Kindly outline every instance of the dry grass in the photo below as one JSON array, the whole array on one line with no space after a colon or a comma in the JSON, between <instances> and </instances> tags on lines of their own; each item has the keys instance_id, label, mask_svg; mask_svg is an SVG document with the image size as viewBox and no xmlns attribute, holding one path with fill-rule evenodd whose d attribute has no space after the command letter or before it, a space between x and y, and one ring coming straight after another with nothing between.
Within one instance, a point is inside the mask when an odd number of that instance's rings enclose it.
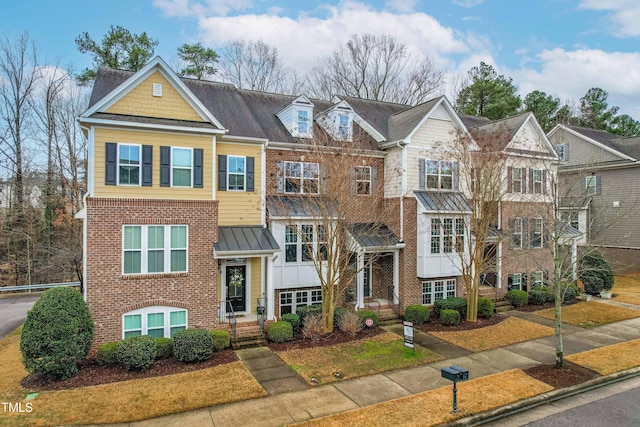
<instances>
[{"instance_id":1,"label":"dry grass","mask_svg":"<svg viewBox=\"0 0 640 427\"><path fill-rule=\"evenodd\" d=\"M370 338L332 346L290 350L278 352L279 356L296 371L303 380L313 384L310 378L314 378L320 383L325 384L340 380L364 376L395 369L411 367L434 362L444 359L439 355L434 353L423 347L417 346L414 352L404 348L403 340L393 333L383 333ZM339 376L334 375L339 372Z\"/></svg>"},{"instance_id":2,"label":"dry grass","mask_svg":"<svg viewBox=\"0 0 640 427\"><path fill-rule=\"evenodd\" d=\"M619 276L615 276L614 286L612 290L614 294L614 300L631 304L640 305L640 274L629 274L631 275Z\"/></svg>"},{"instance_id":3,"label":"dry grass","mask_svg":"<svg viewBox=\"0 0 640 427\"><path fill-rule=\"evenodd\" d=\"M532 378L520 370L516 369L464 382L458 384L458 414L452 414L452 387L449 386L347 412L296 424L296 426L360 426L366 427L379 426L432 426L437 425L502 406L552 390L554 388Z\"/></svg>"},{"instance_id":4,"label":"dry grass","mask_svg":"<svg viewBox=\"0 0 640 427\"><path fill-rule=\"evenodd\" d=\"M562 311L562 322L585 328L589 328L637 317L640 317L640 310L635 310L623 307L619 307L603 303L592 301L588 302L584 301L579 303L568 306L563 306ZM550 319L554 319L555 315L553 308L533 312L533 314Z\"/></svg>"},{"instance_id":5,"label":"dry grass","mask_svg":"<svg viewBox=\"0 0 640 427\"><path fill-rule=\"evenodd\" d=\"M0 425L58 425L81 424L121 423L145 419L215 405L266 396L266 392L249 373L241 362L235 362L227 365L173 375L60 391L44 391L31 401L33 406L33 412L20 414L4 413L0 420ZM19 333L15 333L0 340L0 402L21 402L28 393L36 390L25 390L19 383L27 374L22 365L19 347Z\"/></svg>"},{"instance_id":6,"label":"dry grass","mask_svg":"<svg viewBox=\"0 0 640 427\"><path fill-rule=\"evenodd\" d=\"M565 359L588 368L602 375L606 375L640 366L640 339L632 341L625 342L604 347L572 355L566 356Z\"/></svg>"},{"instance_id":7,"label":"dry grass","mask_svg":"<svg viewBox=\"0 0 640 427\"><path fill-rule=\"evenodd\" d=\"M430 332L430 334L455 345L473 352L478 352L552 335L554 334L554 329L521 319L511 317L497 324L474 330L450 332Z\"/></svg>"}]
</instances>

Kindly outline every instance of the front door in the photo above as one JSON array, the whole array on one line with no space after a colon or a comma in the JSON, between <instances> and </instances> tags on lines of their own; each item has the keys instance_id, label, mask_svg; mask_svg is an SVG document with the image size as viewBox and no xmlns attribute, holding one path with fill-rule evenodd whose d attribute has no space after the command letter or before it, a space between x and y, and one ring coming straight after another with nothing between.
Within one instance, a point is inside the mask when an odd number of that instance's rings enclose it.
<instances>
[{"instance_id":1,"label":"front door","mask_svg":"<svg viewBox=\"0 0 640 427\"><path fill-rule=\"evenodd\" d=\"M365 259L365 266L363 271L364 285L364 297L369 299L372 295L371 288L371 279L372 279L371 275L372 271L371 260L369 259Z\"/></svg>"},{"instance_id":2,"label":"front door","mask_svg":"<svg viewBox=\"0 0 640 427\"><path fill-rule=\"evenodd\" d=\"M227 300L229 300L234 312L242 312L246 311L246 265L239 265L237 266L226 266L226 286Z\"/></svg>"}]
</instances>

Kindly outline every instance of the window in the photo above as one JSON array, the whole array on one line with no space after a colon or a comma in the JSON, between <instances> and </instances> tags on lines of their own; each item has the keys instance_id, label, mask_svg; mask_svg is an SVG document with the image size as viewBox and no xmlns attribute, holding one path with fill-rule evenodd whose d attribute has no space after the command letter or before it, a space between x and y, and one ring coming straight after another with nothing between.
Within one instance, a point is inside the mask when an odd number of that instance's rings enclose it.
<instances>
[{"instance_id":1,"label":"window","mask_svg":"<svg viewBox=\"0 0 640 427\"><path fill-rule=\"evenodd\" d=\"M285 193L293 193L297 194L302 193L317 194L319 187L319 169L317 163L289 162L285 162L284 167L285 189Z\"/></svg>"},{"instance_id":2,"label":"window","mask_svg":"<svg viewBox=\"0 0 640 427\"><path fill-rule=\"evenodd\" d=\"M245 190L245 157L235 156L228 156L228 190Z\"/></svg>"},{"instance_id":3,"label":"window","mask_svg":"<svg viewBox=\"0 0 640 427\"><path fill-rule=\"evenodd\" d=\"M512 174L511 178L512 186L512 192L517 193L522 193L523 191L523 185L522 168L512 168Z\"/></svg>"},{"instance_id":4,"label":"window","mask_svg":"<svg viewBox=\"0 0 640 427\"><path fill-rule=\"evenodd\" d=\"M187 272L187 225L160 226L132 225L124 225L123 230L123 274L167 273L172 272Z\"/></svg>"},{"instance_id":5,"label":"window","mask_svg":"<svg viewBox=\"0 0 640 427\"><path fill-rule=\"evenodd\" d=\"M367 195L371 194L371 166L355 166L356 180L356 195Z\"/></svg>"},{"instance_id":6,"label":"window","mask_svg":"<svg viewBox=\"0 0 640 427\"><path fill-rule=\"evenodd\" d=\"M325 227L319 224L317 228L310 224L305 224L300 226L285 226L285 262L289 263L296 262L300 260L304 262L313 261L316 252L323 260L327 260L327 239Z\"/></svg>"},{"instance_id":7,"label":"window","mask_svg":"<svg viewBox=\"0 0 640 427\"><path fill-rule=\"evenodd\" d=\"M327 245L327 239L326 230L323 225L317 225L317 236L318 252L320 259L326 261L328 256Z\"/></svg>"},{"instance_id":8,"label":"window","mask_svg":"<svg viewBox=\"0 0 640 427\"><path fill-rule=\"evenodd\" d=\"M308 134L309 132L308 119L308 115L309 115L307 110L297 110L297 129L299 134Z\"/></svg>"},{"instance_id":9,"label":"window","mask_svg":"<svg viewBox=\"0 0 640 427\"><path fill-rule=\"evenodd\" d=\"M540 286L544 285L544 272L542 271L537 271L532 274L532 286Z\"/></svg>"},{"instance_id":10,"label":"window","mask_svg":"<svg viewBox=\"0 0 640 427\"><path fill-rule=\"evenodd\" d=\"M147 307L129 312L123 315L123 338L140 335L149 335L155 338L165 337L171 339L176 332L187 328L187 310L171 307L157 306Z\"/></svg>"},{"instance_id":11,"label":"window","mask_svg":"<svg viewBox=\"0 0 640 427\"><path fill-rule=\"evenodd\" d=\"M440 161L428 160L426 163L426 189L440 189L449 190L453 189L453 162L447 161Z\"/></svg>"},{"instance_id":12,"label":"window","mask_svg":"<svg viewBox=\"0 0 640 427\"><path fill-rule=\"evenodd\" d=\"M310 290L304 290L285 292L280 292L280 316L289 313L295 313L298 308L305 306L322 304L322 291L318 289L314 289Z\"/></svg>"},{"instance_id":13,"label":"window","mask_svg":"<svg viewBox=\"0 0 640 427\"><path fill-rule=\"evenodd\" d=\"M530 218L531 230L531 240L530 244L531 248L542 248L543 244L543 222L542 218Z\"/></svg>"},{"instance_id":14,"label":"window","mask_svg":"<svg viewBox=\"0 0 640 427\"><path fill-rule=\"evenodd\" d=\"M517 273L513 274L509 274L508 277L508 290L521 290L522 286L522 274L520 273Z\"/></svg>"},{"instance_id":15,"label":"window","mask_svg":"<svg viewBox=\"0 0 640 427\"><path fill-rule=\"evenodd\" d=\"M192 149L188 148L180 148L172 147L171 160L171 171L172 179L171 177L172 186L177 187L192 187L192 160L193 158Z\"/></svg>"},{"instance_id":16,"label":"window","mask_svg":"<svg viewBox=\"0 0 640 427\"><path fill-rule=\"evenodd\" d=\"M298 262L297 251L297 246L298 240L297 231L295 226L286 226L285 231L285 262Z\"/></svg>"},{"instance_id":17,"label":"window","mask_svg":"<svg viewBox=\"0 0 640 427\"><path fill-rule=\"evenodd\" d=\"M422 304L429 305L440 299L444 299L456 296L456 279L445 279L447 280L442 280L422 281Z\"/></svg>"},{"instance_id":18,"label":"window","mask_svg":"<svg viewBox=\"0 0 640 427\"><path fill-rule=\"evenodd\" d=\"M338 134L339 138L344 139L350 139L350 119L348 114L338 114Z\"/></svg>"},{"instance_id":19,"label":"window","mask_svg":"<svg viewBox=\"0 0 640 427\"><path fill-rule=\"evenodd\" d=\"M599 193L598 188L599 181L597 176L588 176L584 178L584 184L586 195L595 195Z\"/></svg>"},{"instance_id":20,"label":"window","mask_svg":"<svg viewBox=\"0 0 640 427\"><path fill-rule=\"evenodd\" d=\"M436 254L443 253L447 254L456 251L464 251L464 244L465 226L464 219L460 218L431 218L431 253Z\"/></svg>"},{"instance_id":21,"label":"window","mask_svg":"<svg viewBox=\"0 0 640 427\"><path fill-rule=\"evenodd\" d=\"M568 145L569 144L565 143L564 144L560 144L556 146L556 149L558 153L559 160L562 161L568 161Z\"/></svg>"},{"instance_id":22,"label":"window","mask_svg":"<svg viewBox=\"0 0 640 427\"><path fill-rule=\"evenodd\" d=\"M140 185L140 154L141 146L139 145L118 144L118 163L117 167L118 171L118 185Z\"/></svg>"},{"instance_id":23,"label":"window","mask_svg":"<svg viewBox=\"0 0 640 427\"><path fill-rule=\"evenodd\" d=\"M313 225L301 225L302 249L302 254L301 258L303 262L306 261L313 261L313 240L314 235L313 230Z\"/></svg>"},{"instance_id":24,"label":"window","mask_svg":"<svg viewBox=\"0 0 640 427\"><path fill-rule=\"evenodd\" d=\"M542 194L543 192L543 171L538 169L533 169L531 173L532 174L531 179L532 177L532 189L534 194Z\"/></svg>"},{"instance_id":25,"label":"window","mask_svg":"<svg viewBox=\"0 0 640 427\"><path fill-rule=\"evenodd\" d=\"M572 212L562 212L561 217L562 221L568 224L572 227L577 230L580 230L579 223L579 212L574 211Z\"/></svg>"},{"instance_id":26,"label":"window","mask_svg":"<svg viewBox=\"0 0 640 427\"><path fill-rule=\"evenodd\" d=\"M522 248L522 241L523 223L522 218L513 218L511 219L513 227L511 231L511 238L512 236L511 243L512 243L511 248Z\"/></svg>"}]
</instances>

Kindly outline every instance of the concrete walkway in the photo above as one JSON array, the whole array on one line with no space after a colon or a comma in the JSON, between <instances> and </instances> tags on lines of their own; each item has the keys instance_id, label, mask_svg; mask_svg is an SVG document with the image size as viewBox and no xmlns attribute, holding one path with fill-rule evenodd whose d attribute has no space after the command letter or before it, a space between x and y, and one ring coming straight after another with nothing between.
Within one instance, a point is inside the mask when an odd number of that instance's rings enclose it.
<instances>
[{"instance_id":1,"label":"concrete walkway","mask_svg":"<svg viewBox=\"0 0 640 427\"><path fill-rule=\"evenodd\" d=\"M524 369L543 363L553 363L555 356L555 337L547 337L477 353L472 353L415 330L415 341L444 356L443 361L413 368L392 371L315 387L310 387L291 375L292 371L266 347L238 351L238 356L268 392L268 397L217 406L195 411L147 420L129 424L136 427L177 426L212 427L235 426L280 426L342 412L450 385L450 382L441 378L440 368L451 365L457 365L468 369L472 379L516 368ZM640 317L590 329L584 329L563 325L565 355L576 353L624 341L640 338ZM525 312L512 311L502 314L522 318L549 326L547 320ZM394 325L385 329L402 335L402 326Z\"/></svg>"}]
</instances>

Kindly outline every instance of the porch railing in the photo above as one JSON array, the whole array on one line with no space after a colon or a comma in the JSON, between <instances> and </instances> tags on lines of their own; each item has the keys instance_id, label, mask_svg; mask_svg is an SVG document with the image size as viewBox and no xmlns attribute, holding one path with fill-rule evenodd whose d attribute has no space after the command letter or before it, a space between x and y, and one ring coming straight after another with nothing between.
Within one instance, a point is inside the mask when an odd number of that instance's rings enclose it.
<instances>
[{"instance_id":1,"label":"porch railing","mask_svg":"<svg viewBox=\"0 0 640 427\"><path fill-rule=\"evenodd\" d=\"M379 319L380 317L380 306L381 308L380 302L379 302L377 297L371 293L371 297L367 298L371 300L365 304L371 309L375 311Z\"/></svg>"},{"instance_id":2,"label":"porch railing","mask_svg":"<svg viewBox=\"0 0 640 427\"><path fill-rule=\"evenodd\" d=\"M237 321L236 316L230 300L225 300L220 302L219 317L219 322L223 324L229 324L230 328L230 333L232 341L236 342L236 325Z\"/></svg>"}]
</instances>

